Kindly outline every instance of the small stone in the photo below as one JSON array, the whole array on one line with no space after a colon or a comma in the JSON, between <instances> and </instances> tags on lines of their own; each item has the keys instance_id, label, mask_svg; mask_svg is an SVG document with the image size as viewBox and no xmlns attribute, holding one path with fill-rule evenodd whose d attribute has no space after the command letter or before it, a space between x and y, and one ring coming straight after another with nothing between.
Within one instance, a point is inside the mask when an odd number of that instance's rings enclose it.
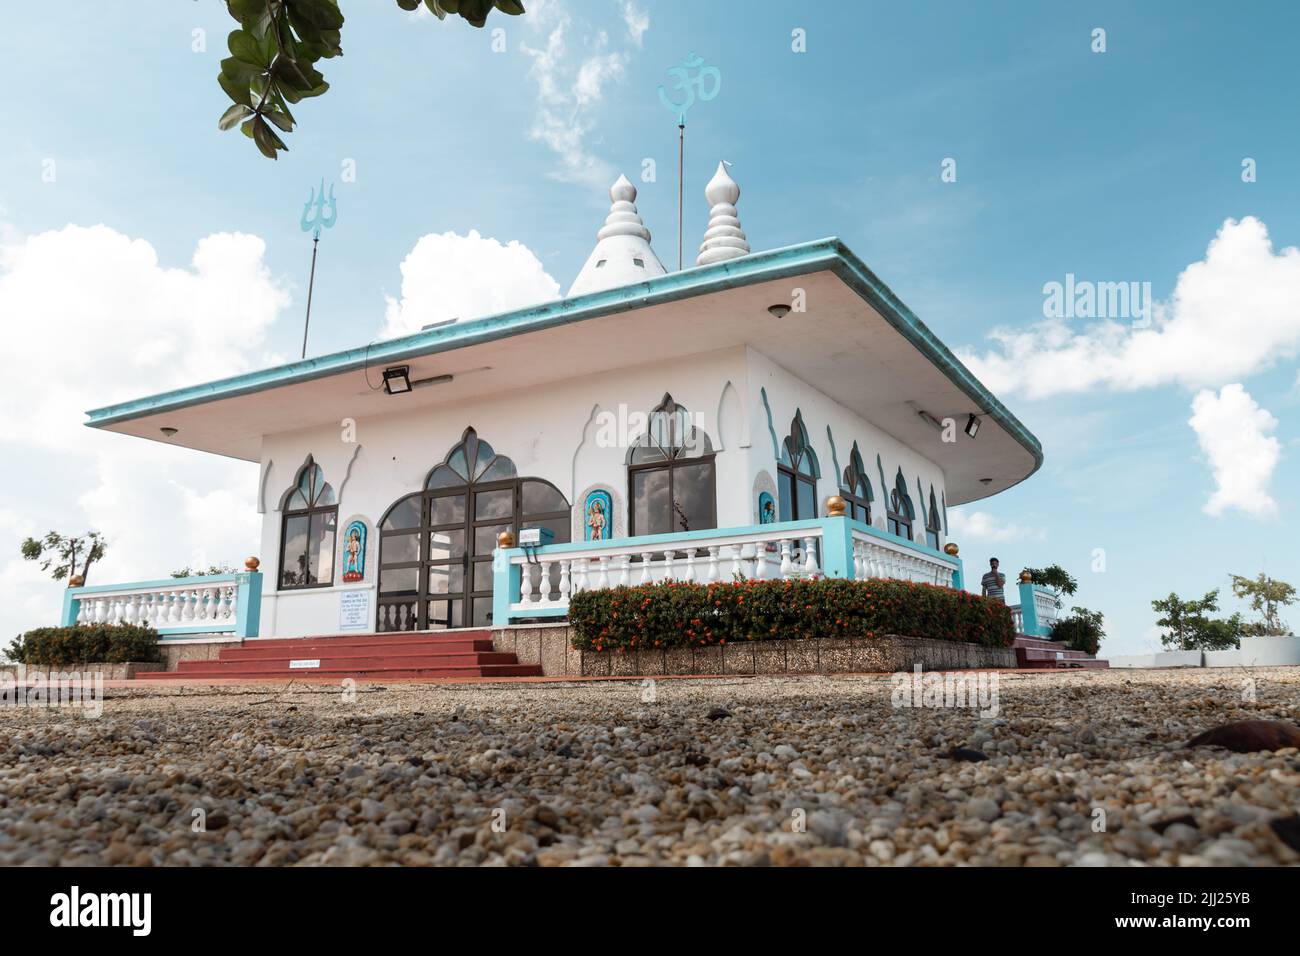
<instances>
[{"instance_id":1,"label":"small stone","mask_svg":"<svg viewBox=\"0 0 1300 956\"><path fill-rule=\"evenodd\" d=\"M954 747L948 754L949 758L956 761L977 762L988 760L988 755L979 750L960 747Z\"/></svg>"},{"instance_id":2,"label":"small stone","mask_svg":"<svg viewBox=\"0 0 1300 956\"><path fill-rule=\"evenodd\" d=\"M969 800L966 805L965 810L967 816L986 822L990 822L1000 816L1001 812L1000 808L996 802L988 798L977 797Z\"/></svg>"},{"instance_id":3,"label":"small stone","mask_svg":"<svg viewBox=\"0 0 1300 956\"><path fill-rule=\"evenodd\" d=\"M1273 720L1248 720L1224 724L1199 734L1190 741L1186 746L1220 746L1232 751L1240 753L1263 751L1274 751L1286 748L1300 748L1300 729L1289 723Z\"/></svg>"},{"instance_id":4,"label":"small stone","mask_svg":"<svg viewBox=\"0 0 1300 956\"><path fill-rule=\"evenodd\" d=\"M720 706L714 706L707 711L706 718L710 720L718 720L727 718L731 716L731 712L727 708Z\"/></svg>"}]
</instances>

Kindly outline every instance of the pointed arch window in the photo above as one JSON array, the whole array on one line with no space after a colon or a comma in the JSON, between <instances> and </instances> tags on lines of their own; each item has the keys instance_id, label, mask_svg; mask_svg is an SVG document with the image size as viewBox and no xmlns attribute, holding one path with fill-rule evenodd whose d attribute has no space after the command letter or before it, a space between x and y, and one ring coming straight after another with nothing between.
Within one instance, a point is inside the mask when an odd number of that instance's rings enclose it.
<instances>
[{"instance_id":1,"label":"pointed arch window","mask_svg":"<svg viewBox=\"0 0 1300 956\"><path fill-rule=\"evenodd\" d=\"M706 433L694 425L688 410L665 394L660 404L650 412L646 432L633 446L628 457L629 487L629 528L632 535L659 534L716 528L716 482L714 449Z\"/></svg>"},{"instance_id":2,"label":"pointed arch window","mask_svg":"<svg viewBox=\"0 0 1300 956\"><path fill-rule=\"evenodd\" d=\"M915 516L914 506L908 493L905 479L900 468L897 474L894 487L891 491L887 511L887 527L890 533L903 538L909 541L913 540L913 524Z\"/></svg>"},{"instance_id":3,"label":"pointed arch window","mask_svg":"<svg viewBox=\"0 0 1300 956\"><path fill-rule=\"evenodd\" d=\"M279 588L285 590L331 586L333 582L334 549L337 518L337 499L333 488L324 479L323 472L310 456L299 472L294 486L286 493L282 506L283 515L279 569Z\"/></svg>"},{"instance_id":4,"label":"pointed arch window","mask_svg":"<svg viewBox=\"0 0 1300 956\"><path fill-rule=\"evenodd\" d=\"M846 513L851 519L871 525L873 494L870 481L866 473L857 443L855 441L851 451L849 465L844 470L840 493L846 504Z\"/></svg>"},{"instance_id":5,"label":"pointed arch window","mask_svg":"<svg viewBox=\"0 0 1300 956\"><path fill-rule=\"evenodd\" d=\"M781 520L786 521L817 517L817 481L820 476L820 468L816 454L811 446L801 413L798 409L791 423L790 435L784 439L782 459L778 464L778 484L780 495Z\"/></svg>"},{"instance_id":6,"label":"pointed arch window","mask_svg":"<svg viewBox=\"0 0 1300 956\"><path fill-rule=\"evenodd\" d=\"M940 533L941 522L939 508L932 485L929 497L929 511L927 521L927 543L933 549L938 550L940 546Z\"/></svg>"}]
</instances>

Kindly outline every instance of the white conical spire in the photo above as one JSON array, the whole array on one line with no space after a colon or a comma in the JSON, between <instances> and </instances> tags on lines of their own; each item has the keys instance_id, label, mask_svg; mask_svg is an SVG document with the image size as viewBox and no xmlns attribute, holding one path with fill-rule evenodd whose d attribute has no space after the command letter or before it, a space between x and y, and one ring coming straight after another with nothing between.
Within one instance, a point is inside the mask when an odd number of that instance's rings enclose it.
<instances>
[{"instance_id":1,"label":"white conical spire","mask_svg":"<svg viewBox=\"0 0 1300 956\"><path fill-rule=\"evenodd\" d=\"M623 174L609 189L611 208L604 225L597 233L598 243L566 295L571 297L642 281L650 277L666 274L665 269L650 245L651 236L635 206L636 188Z\"/></svg>"},{"instance_id":2,"label":"white conical spire","mask_svg":"<svg viewBox=\"0 0 1300 956\"><path fill-rule=\"evenodd\" d=\"M737 216L736 203L740 194L740 188L727 172L725 162L720 162L714 176L706 186L705 195L710 207L710 218L697 261L701 266L739 257L750 253L750 248Z\"/></svg>"}]
</instances>

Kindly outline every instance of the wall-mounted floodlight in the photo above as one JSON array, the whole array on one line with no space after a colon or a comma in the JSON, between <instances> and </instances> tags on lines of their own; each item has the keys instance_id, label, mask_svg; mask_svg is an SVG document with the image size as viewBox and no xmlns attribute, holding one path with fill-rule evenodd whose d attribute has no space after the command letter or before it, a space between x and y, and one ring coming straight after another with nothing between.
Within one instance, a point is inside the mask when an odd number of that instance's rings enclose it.
<instances>
[{"instance_id":1,"label":"wall-mounted floodlight","mask_svg":"<svg viewBox=\"0 0 1300 956\"><path fill-rule=\"evenodd\" d=\"M964 430L970 438L974 439L976 436L981 424L979 418L974 414L970 414Z\"/></svg>"},{"instance_id":2,"label":"wall-mounted floodlight","mask_svg":"<svg viewBox=\"0 0 1300 956\"><path fill-rule=\"evenodd\" d=\"M402 394L411 391L412 387L409 372L409 366L398 366L384 369L383 374L383 388L389 395Z\"/></svg>"}]
</instances>

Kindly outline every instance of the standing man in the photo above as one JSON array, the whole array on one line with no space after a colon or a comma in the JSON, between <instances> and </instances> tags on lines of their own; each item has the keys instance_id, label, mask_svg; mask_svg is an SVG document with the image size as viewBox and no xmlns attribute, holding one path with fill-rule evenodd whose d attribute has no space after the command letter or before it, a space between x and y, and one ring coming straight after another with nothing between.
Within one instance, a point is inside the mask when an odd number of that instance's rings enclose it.
<instances>
[{"instance_id":1,"label":"standing man","mask_svg":"<svg viewBox=\"0 0 1300 956\"><path fill-rule=\"evenodd\" d=\"M981 583L983 596L1005 603L1004 596L1005 575L999 572L999 561L996 557L990 559L990 570L982 576Z\"/></svg>"}]
</instances>

